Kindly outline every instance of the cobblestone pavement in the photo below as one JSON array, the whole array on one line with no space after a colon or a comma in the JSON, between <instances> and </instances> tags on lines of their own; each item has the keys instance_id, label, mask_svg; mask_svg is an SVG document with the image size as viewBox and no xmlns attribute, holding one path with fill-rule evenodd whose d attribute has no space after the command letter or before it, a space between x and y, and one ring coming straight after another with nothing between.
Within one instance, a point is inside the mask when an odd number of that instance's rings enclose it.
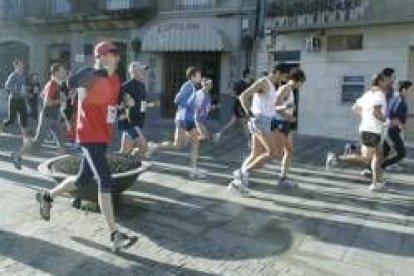
<instances>
[{"instance_id":1,"label":"cobblestone pavement","mask_svg":"<svg viewBox=\"0 0 414 276\"><path fill-rule=\"evenodd\" d=\"M413 165L407 161L402 172L386 174L391 183L387 192L374 194L368 191L368 181L360 177L358 168L341 168L332 173L325 173L322 166L327 149L342 149L343 142L307 137L297 137L292 177L301 184L299 190L285 191L276 189L278 164L272 163L252 175L251 195L245 199L225 190L231 174L246 153L239 134L233 133L217 146L206 146L202 152L201 167L209 172L206 181L193 181L188 178L188 155L182 152L163 151L154 155L152 168L143 174L131 189L123 197L115 212L122 229L139 237L138 243L124 253L114 255L108 251L108 235L103 219L98 212L72 209L69 198L60 198L55 201L51 222L40 221L33 193L40 188L51 188L55 183L36 172L37 163L54 155L53 149L45 149L40 156L26 158L23 171L16 171L9 161L9 155L21 142L17 136L2 134L0 148L0 275L241 275L382 275L413 275L414 261L414 207ZM157 139L168 134L160 130L149 136Z\"/></svg>"}]
</instances>

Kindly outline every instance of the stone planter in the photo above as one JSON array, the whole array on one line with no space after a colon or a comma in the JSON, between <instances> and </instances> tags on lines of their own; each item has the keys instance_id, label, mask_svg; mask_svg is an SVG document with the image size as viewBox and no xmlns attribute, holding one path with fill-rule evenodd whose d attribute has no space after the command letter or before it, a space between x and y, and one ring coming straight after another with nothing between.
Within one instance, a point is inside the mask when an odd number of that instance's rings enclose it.
<instances>
[{"instance_id":1,"label":"stone planter","mask_svg":"<svg viewBox=\"0 0 414 276\"><path fill-rule=\"evenodd\" d=\"M131 187L141 173L148 169L149 165L147 162L142 162L136 159L130 158L120 155L112 154L114 155L108 155L108 159L114 183L113 196L117 197L123 192ZM50 177L58 183L69 177L76 177L80 163L80 156L64 155L46 161L39 165L38 169L41 173ZM84 183L76 190L70 193L75 199L73 203L74 207L80 207L81 200L85 200L97 202L98 188L96 182L92 181L91 183Z\"/></svg>"}]
</instances>

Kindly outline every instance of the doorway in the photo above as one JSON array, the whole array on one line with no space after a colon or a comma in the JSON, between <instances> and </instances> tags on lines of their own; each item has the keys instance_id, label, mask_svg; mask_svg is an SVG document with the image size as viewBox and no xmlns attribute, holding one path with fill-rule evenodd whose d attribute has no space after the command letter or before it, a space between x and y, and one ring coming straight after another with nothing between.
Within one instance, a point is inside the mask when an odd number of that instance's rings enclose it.
<instances>
[{"instance_id":1,"label":"doorway","mask_svg":"<svg viewBox=\"0 0 414 276\"><path fill-rule=\"evenodd\" d=\"M5 82L9 74L14 71L13 64L13 60L16 58L21 58L26 66L26 70L29 71L29 47L21 42L15 42L9 41L11 42L4 42L0 44L0 59L2 65L0 69L0 83L2 87Z\"/></svg>"},{"instance_id":2,"label":"doorway","mask_svg":"<svg viewBox=\"0 0 414 276\"><path fill-rule=\"evenodd\" d=\"M165 66L164 73L165 77L165 81L160 101L161 103L161 116L165 118L170 118L174 117L176 109L174 102L174 98L181 86L186 80L185 71L190 66L195 66L201 69L203 76L211 78L213 81L213 89L211 92L213 103L217 104L219 101L220 73L220 53L216 52L193 52L189 53L164 53Z\"/></svg>"}]
</instances>

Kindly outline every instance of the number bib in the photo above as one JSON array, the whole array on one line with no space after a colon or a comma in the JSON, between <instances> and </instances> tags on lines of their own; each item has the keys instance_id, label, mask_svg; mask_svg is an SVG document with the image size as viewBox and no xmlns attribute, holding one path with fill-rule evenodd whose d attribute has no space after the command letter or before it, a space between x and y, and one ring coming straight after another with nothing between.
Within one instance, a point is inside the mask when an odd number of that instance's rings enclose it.
<instances>
[{"instance_id":1,"label":"number bib","mask_svg":"<svg viewBox=\"0 0 414 276\"><path fill-rule=\"evenodd\" d=\"M116 120L117 114L117 108L114 106L108 106L107 115L107 123L110 124L114 124Z\"/></svg>"}]
</instances>

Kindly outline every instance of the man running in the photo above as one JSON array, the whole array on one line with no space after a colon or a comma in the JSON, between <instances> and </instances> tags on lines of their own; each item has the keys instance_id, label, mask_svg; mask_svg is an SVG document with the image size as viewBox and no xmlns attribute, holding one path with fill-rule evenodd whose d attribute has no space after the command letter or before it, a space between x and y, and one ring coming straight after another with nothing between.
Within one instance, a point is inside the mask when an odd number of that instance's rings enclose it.
<instances>
[{"instance_id":1,"label":"man running","mask_svg":"<svg viewBox=\"0 0 414 276\"><path fill-rule=\"evenodd\" d=\"M233 90L233 96L235 99L233 107L233 114L230 120L220 131L215 134L213 138L216 143L218 143L224 133L237 123L240 124L245 134L249 139L249 132L247 126L247 118L245 113L240 103L239 96L253 83L250 70L245 68L242 73L242 79L234 83Z\"/></svg>"},{"instance_id":2,"label":"man running","mask_svg":"<svg viewBox=\"0 0 414 276\"><path fill-rule=\"evenodd\" d=\"M240 95L240 101L243 108L250 118L249 127L252 137L251 153L249 157L245 159L240 169L233 172L234 180L229 184L229 188L234 188L243 194L248 192L248 182L249 172L253 170L261 167L268 161L275 157L275 142L272 133L272 119L275 115L276 110L275 106L277 99L277 88L284 79L282 76L286 74L287 68L285 65L281 64L274 67L272 71L269 75L258 80Z\"/></svg>"},{"instance_id":3,"label":"man running","mask_svg":"<svg viewBox=\"0 0 414 276\"><path fill-rule=\"evenodd\" d=\"M12 155L12 161L17 169L21 169L22 164L22 156L30 150L38 150L45 139L51 132L54 134L57 139L57 146L62 150L65 146L65 142L62 128L60 112L60 98L62 83L67 79L67 71L63 64L55 63L50 67L51 77L47 84L46 84L42 93L43 99L43 107L39 117L36 134L32 142L29 140L23 144L22 148Z\"/></svg>"},{"instance_id":4,"label":"man running","mask_svg":"<svg viewBox=\"0 0 414 276\"><path fill-rule=\"evenodd\" d=\"M121 153L130 154L134 152L135 153L134 148L137 148L137 152L141 157L144 156L148 148L147 141L142 131L144 126L146 106L146 90L145 85L143 82L148 66L143 64L140 62L132 62L129 66L129 71L131 79L123 84L121 90L121 97L124 104L124 111L121 115L120 125L123 132L121 146Z\"/></svg>"},{"instance_id":5,"label":"man running","mask_svg":"<svg viewBox=\"0 0 414 276\"><path fill-rule=\"evenodd\" d=\"M28 137L28 117L26 103L27 91L28 87L27 82L27 77L24 71L24 62L20 59L13 60L14 72L10 74L5 84L5 90L9 93L8 106L8 117L3 123L0 128L1 133L2 132L6 131L8 126L9 126L15 122L17 115L18 117L20 126L23 137L23 142L25 142Z\"/></svg>"},{"instance_id":6,"label":"man running","mask_svg":"<svg viewBox=\"0 0 414 276\"><path fill-rule=\"evenodd\" d=\"M408 115L408 106L406 98L412 92L412 81L401 81L399 85L398 93L395 94L390 100L388 104L387 120L388 120L387 139L384 143L383 148L383 153L384 159L380 167L384 170L391 166L396 164L406 156L406 149L404 144L403 135ZM365 177L371 177L372 173L371 168L368 168L363 172ZM395 151L396 155L391 155L392 148Z\"/></svg>"},{"instance_id":7,"label":"man running","mask_svg":"<svg viewBox=\"0 0 414 276\"><path fill-rule=\"evenodd\" d=\"M189 174L190 178L205 178L205 176L202 172L198 170L197 163L199 152L199 135L195 121L195 99L194 95L197 91L195 86L201 82L201 70L195 67L189 67L186 71L187 80L181 87L175 98L174 102L177 106L177 110L175 120L176 127L175 134L175 138L173 142L169 141L166 141L160 144L150 143L148 145L148 150L147 157L154 151L158 149L178 149L185 145L189 140L191 143L191 170Z\"/></svg>"},{"instance_id":8,"label":"man running","mask_svg":"<svg viewBox=\"0 0 414 276\"><path fill-rule=\"evenodd\" d=\"M382 178L381 161L382 163L382 145L384 137L386 114L386 99L387 83L383 74L379 74L374 77L372 88L366 92L362 97L358 99L353 107L353 111L361 115L361 120L359 129L362 145L360 154L354 153L342 155L329 152L326 161L326 170L330 171L332 167L338 164L338 162L361 163L371 163L372 175L372 182L369 188L372 191L378 191L384 189L384 183L381 182Z\"/></svg>"},{"instance_id":9,"label":"man running","mask_svg":"<svg viewBox=\"0 0 414 276\"><path fill-rule=\"evenodd\" d=\"M84 75L78 78L77 88L78 108L77 116L76 137L82 151L82 159L78 174L75 179L68 178L51 190L37 193L36 197L40 204L40 214L43 219L49 220L53 199L60 195L73 190L78 186L88 183L95 179L98 185L98 198L101 211L105 219L110 232L110 240L112 243L112 250L115 252L130 245L132 241L128 236L120 232L115 222L112 198L113 179L112 179L108 162L106 156L107 147L112 137L113 130L113 126L116 121L117 106L120 88L120 81L115 72L119 61L119 54L115 45L109 42L104 41L99 43L95 47L94 51L96 62L96 71L89 70L85 71Z\"/></svg>"}]
</instances>

